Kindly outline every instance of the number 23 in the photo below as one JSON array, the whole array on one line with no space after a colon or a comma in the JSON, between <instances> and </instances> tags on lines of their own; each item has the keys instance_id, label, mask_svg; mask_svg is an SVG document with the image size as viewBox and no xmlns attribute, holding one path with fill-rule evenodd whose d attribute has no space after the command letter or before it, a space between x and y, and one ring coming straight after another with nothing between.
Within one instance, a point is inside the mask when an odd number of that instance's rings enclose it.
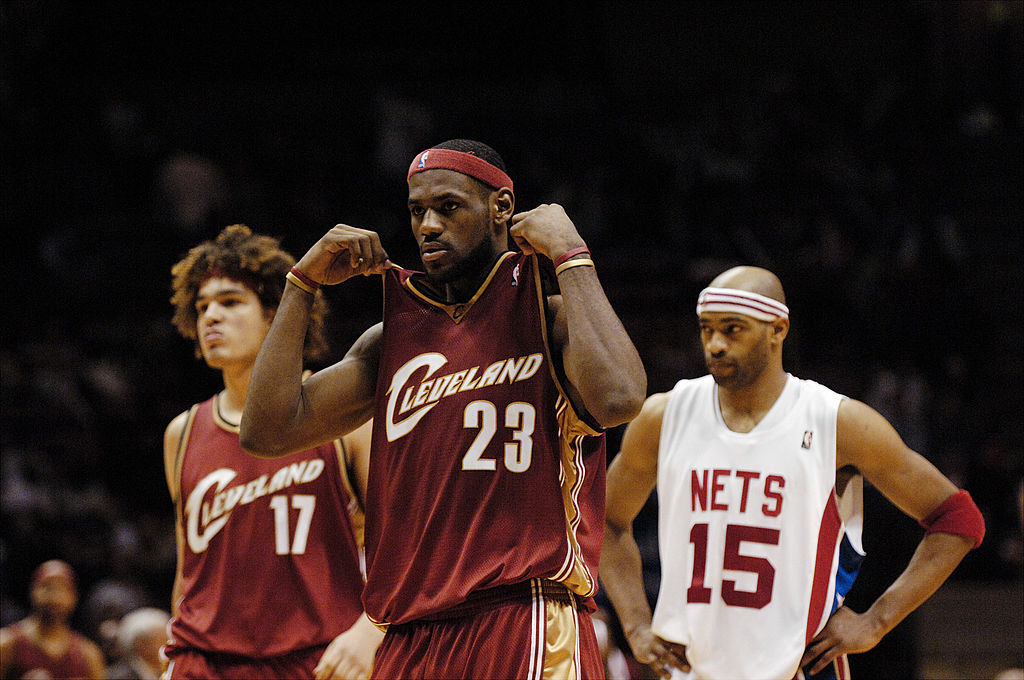
<instances>
[{"instance_id":1,"label":"number 23","mask_svg":"<svg viewBox=\"0 0 1024 680\"><path fill-rule=\"evenodd\" d=\"M504 425L512 430L512 441L504 443L504 463L506 468L513 472L523 472L529 469L532 459L532 437L536 422L536 411L530 403L514 402L506 406L504 415L505 419ZM463 457L462 470L496 470L496 459L484 458L483 454L497 430L498 415L496 406L492 402L479 400L467 404L464 414L464 427L479 429L477 435Z\"/></svg>"}]
</instances>

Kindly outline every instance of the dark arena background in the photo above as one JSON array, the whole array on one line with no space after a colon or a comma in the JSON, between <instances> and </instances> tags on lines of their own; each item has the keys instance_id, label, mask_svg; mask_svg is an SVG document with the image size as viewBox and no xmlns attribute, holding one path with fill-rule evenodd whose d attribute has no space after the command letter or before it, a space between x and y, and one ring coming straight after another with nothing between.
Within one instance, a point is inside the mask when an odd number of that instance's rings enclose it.
<instances>
[{"instance_id":1,"label":"dark arena background","mask_svg":"<svg viewBox=\"0 0 1024 680\"><path fill-rule=\"evenodd\" d=\"M693 311L696 293L719 271L737 262L769 266L785 283L793 316L786 368L872 405L890 419L907 442L973 495L987 520L987 538L934 597L852 667L861 678L991 678L1022 665L1022 388L1024 384L1022 3L1007 0L874 2L342 3L230 2L189 3L2 0L0 4L3 276L0 552L3 625L26 614L29 572L41 561L59 556L75 566L82 582L74 626L99 639L103 622L143 603L168 609L174 569L173 517L160 463L163 429L173 416L222 387L170 325L170 266L192 245L239 221L280 238L296 256L339 221L379 231L394 261L415 264L405 205L405 168L415 151L452 137L478 138L500 150L516 182L519 208L561 202L592 248L600 276L646 364L651 393L703 372ZM920 535L918 526L868 490L866 539L868 559L848 603L861 612L903 567ZM380 314L378 284L367 279L329 290L333 360ZM654 499L637 522L653 598L658 582ZM621 430L610 432L609 454L614 455Z\"/></svg>"}]
</instances>

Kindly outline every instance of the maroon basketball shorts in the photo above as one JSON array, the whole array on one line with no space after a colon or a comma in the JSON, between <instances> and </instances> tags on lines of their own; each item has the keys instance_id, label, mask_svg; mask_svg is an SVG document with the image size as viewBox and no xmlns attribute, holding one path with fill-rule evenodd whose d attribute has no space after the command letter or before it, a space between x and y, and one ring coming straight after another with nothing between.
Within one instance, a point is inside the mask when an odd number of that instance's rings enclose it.
<instances>
[{"instance_id":1,"label":"maroon basketball shorts","mask_svg":"<svg viewBox=\"0 0 1024 680\"><path fill-rule=\"evenodd\" d=\"M530 582L511 587L507 592L515 591L515 595L480 599L431 619L390 626L377 655L372 677L376 679L492 678L588 680L604 678L603 665L590 615L561 584L535 579Z\"/></svg>"},{"instance_id":2,"label":"maroon basketball shorts","mask_svg":"<svg viewBox=\"0 0 1024 680\"><path fill-rule=\"evenodd\" d=\"M263 659L226 654L211 653L190 649L176 650L171 658L168 674L164 677L168 680L269 680L314 678L313 670L326 649L325 645L297 651L291 654Z\"/></svg>"}]
</instances>

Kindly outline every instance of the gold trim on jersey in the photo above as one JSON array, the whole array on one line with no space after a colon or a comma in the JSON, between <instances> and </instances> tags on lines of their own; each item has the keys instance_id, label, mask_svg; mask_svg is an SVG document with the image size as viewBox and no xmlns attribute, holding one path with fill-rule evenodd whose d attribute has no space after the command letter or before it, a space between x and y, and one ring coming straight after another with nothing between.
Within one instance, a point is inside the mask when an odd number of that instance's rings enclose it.
<instances>
[{"instance_id":1,"label":"gold trim on jersey","mask_svg":"<svg viewBox=\"0 0 1024 680\"><path fill-rule=\"evenodd\" d=\"M187 448L192 429L200 404L194 404L190 409L179 440L175 456L174 474L173 478L175 486L173 499L176 505L180 505L181 499L181 475L184 462L184 455Z\"/></svg>"},{"instance_id":2,"label":"gold trim on jersey","mask_svg":"<svg viewBox=\"0 0 1024 680\"><path fill-rule=\"evenodd\" d=\"M539 260L536 255L531 255L534 259L533 267L533 274L541 318L541 329L544 348L550 375L565 404L565 407L569 409L572 419L578 421L585 434L592 436L599 436L602 432L592 427L579 417L571 403L567 393L556 370L556 363L552 360L550 340L548 330L548 318L549 314L545 292L541 280L541 269Z\"/></svg>"},{"instance_id":3,"label":"gold trim on jersey","mask_svg":"<svg viewBox=\"0 0 1024 680\"><path fill-rule=\"evenodd\" d=\"M346 509L348 513L354 537L360 551L364 550L364 537L365 517L364 510L360 502L360 496L356 493L354 485L349 475L349 466L346 447L343 439L337 439L332 442L334 446L339 467L339 472L342 483L349 499Z\"/></svg>"},{"instance_id":4,"label":"gold trim on jersey","mask_svg":"<svg viewBox=\"0 0 1024 680\"><path fill-rule=\"evenodd\" d=\"M556 418L559 430L560 485L565 513L568 549L562 566L552 579L563 583L577 594L586 597L593 596L597 590L597 581L583 558L577 534L582 517L578 495L588 473L584 459L583 443L585 437L590 436L588 425L575 418L565 397L560 397L557 403Z\"/></svg>"},{"instance_id":5,"label":"gold trim on jersey","mask_svg":"<svg viewBox=\"0 0 1024 680\"><path fill-rule=\"evenodd\" d=\"M574 592L585 597L593 596L597 590L597 580L588 567L583 557L577 534L582 517L579 504L578 495L587 474L583 452L583 437L601 436L601 432L593 428L576 413L555 369L548 332L548 311L541 279L540 262L534 254L533 273L538 304L540 309L543 343L550 374L559 394L556 404L556 422L558 426L560 471L559 480L565 513L568 548L562 566L551 578L564 584Z\"/></svg>"},{"instance_id":6,"label":"gold trim on jersey","mask_svg":"<svg viewBox=\"0 0 1024 680\"><path fill-rule=\"evenodd\" d=\"M179 592L177 599L173 600L174 591L181 582L184 567L185 535L183 501L181 497L181 478L185 455L195 419L198 412L199 404L195 404L190 409L179 440L175 454L173 481L175 487L172 495L175 508L175 532L176 554L175 580L172 595L171 611L174 617L178 617L180 605L184 598L184 592Z\"/></svg>"},{"instance_id":7,"label":"gold trim on jersey","mask_svg":"<svg viewBox=\"0 0 1024 680\"><path fill-rule=\"evenodd\" d=\"M502 254L495 263L487 277L479 287L470 300L464 303L450 304L438 301L421 291L413 284L412 277L406 278L406 287L417 297L431 305L445 311L455 323L460 323L465 317L473 305L487 288L503 262L514 255L511 250Z\"/></svg>"}]
</instances>

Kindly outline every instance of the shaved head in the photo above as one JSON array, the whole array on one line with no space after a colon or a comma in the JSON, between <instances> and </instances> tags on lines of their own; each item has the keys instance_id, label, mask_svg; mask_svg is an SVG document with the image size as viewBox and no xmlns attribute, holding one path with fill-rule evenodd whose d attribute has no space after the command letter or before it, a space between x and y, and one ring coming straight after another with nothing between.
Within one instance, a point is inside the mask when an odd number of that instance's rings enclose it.
<instances>
[{"instance_id":1,"label":"shaved head","mask_svg":"<svg viewBox=\"0 0 1024 680\"><path fill-rule=\"evenodd\" d=\"M778 277L767 269L751 266L738 266L730 269L717 276L708 286L714 288L727 288L741 290L765 296L786 305L785 295L782 285Z\"/></svg>"}]
</instances>

